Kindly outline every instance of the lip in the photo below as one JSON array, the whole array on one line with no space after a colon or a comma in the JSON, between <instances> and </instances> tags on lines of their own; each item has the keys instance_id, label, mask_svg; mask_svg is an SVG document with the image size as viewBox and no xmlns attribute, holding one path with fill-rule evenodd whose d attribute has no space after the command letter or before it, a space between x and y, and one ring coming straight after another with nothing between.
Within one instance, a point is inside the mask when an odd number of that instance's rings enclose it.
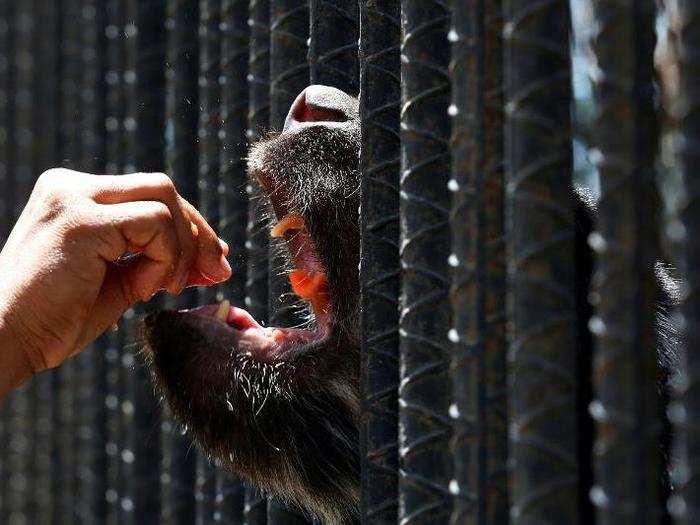
<instances>
[{"instance_id":1,"label":"lip","mask_svg":"<svg viewBox=\"0 0 700 525\"><path fill-rule=\"evenodd\" d=\"M231 341L235 341L236 352L249 353L262 361L275 361L288 358L293 354L310 345L323 342L329 336L329 328L319 323L316 329L310 330L276 327L262 327L249 312L242 308L230 306L224 321L216 318L217 311L221 308L219 304L213 304L190 309L177 311L178 314L201 320L205 323L201 327L217 333L219 337Z\"/></svg>"},{"instance_id":2,"label":"lip","mask_svg":"<svg viewBox=\"0 0 700 525\"><path fill-rule=\"evenodd\" d=\"M207 305L187 310L180 310L178 314L196 317L205 332L215 333L232 343L238 352L249 352L265 362L288 358L310 345L321 344L331 334L332 302L327 292L326 274L318 258L316 248L303 218L299 215L299 219L294 221L293 227L283 228L281 235L284 239L294 268L290 275L293 289L299 297L309 303L314 314L315 326L308 329L281 327L263 327L246 309L229 305L225 317L221 318L222 304ZM278 224L291 215L297 215L290 211L286 191L271 181L267 180L260 174L256 173L260 185L269 201ZM303 289L311 289L311 293L304 295Z\"/></svg>"}]
</instances>

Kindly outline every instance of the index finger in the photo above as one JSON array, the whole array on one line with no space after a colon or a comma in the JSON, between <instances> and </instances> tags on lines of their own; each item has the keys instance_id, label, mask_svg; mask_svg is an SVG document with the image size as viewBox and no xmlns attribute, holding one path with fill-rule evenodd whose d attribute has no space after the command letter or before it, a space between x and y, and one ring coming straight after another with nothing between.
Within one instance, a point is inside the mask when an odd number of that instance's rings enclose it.
<instances>
[{"instance_id":1,"label":"index finger","mask_svg":"<svg viewBox=\"0 0 700 525\"><path fill-rule=\"evenodd\" d=\"M227 244L221 240L198 210L184 198L179 195L179 198L198 234L197 239L198 248L196 259L190 269L190 275L194 269L215 283L227 280L232 275L231 267L226 259L229 249Z\"/></svg>"},{"instance_id":2,"label":"index finger","mask_svg":"<svg viewBox=\"0 0 700 525\"><path fill-rule=\"evenodd\" d=\"M172 293L177 294L185 287L190 268L198 257L199 242L196 233L191 226L192 222L188 208L184 205L185 201L179 194L173 182L167 175L160 173L138 173L134 174L111 176L99 176L91 180L91 197L100 204L118 204L131 201L140 201L151 200L160 201L168 207L172 215L178 241L180 253L172 279L166 288Z\"/></svg>"}]
</instances>

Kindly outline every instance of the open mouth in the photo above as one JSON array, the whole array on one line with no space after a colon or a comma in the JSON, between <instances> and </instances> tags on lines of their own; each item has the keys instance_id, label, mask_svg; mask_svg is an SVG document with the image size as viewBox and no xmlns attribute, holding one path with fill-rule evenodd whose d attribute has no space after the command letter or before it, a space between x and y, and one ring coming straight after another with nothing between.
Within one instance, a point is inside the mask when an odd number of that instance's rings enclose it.
<instances>
[{"instance_id":1,"label":"open mouth","mask_svg":"<svg viewBox=\"0 0 700 525\"><path fill-rule=\"evenodd\" d=\"M303 217L295 212L288 211L284 199L280 198L280 191L274 191L269 193L273 209L278 220L270 230L270 237L275 238L283 238L287 243L293 268L288 275L293 292L310 305L316 325L308 329L277 327L264 327L245 309L232 305L227 299L220 303L181 311L183 313L210 318L220 323L228 330L232 330L239 352L249 352L262 360L271 360L283 358L305 346L322 340L330 333L331 315L331 305L326 274L319 261L313 241L308 231ZM260 180L261 184L265 190L265 181Z\"/></svg>"}]
</instances>

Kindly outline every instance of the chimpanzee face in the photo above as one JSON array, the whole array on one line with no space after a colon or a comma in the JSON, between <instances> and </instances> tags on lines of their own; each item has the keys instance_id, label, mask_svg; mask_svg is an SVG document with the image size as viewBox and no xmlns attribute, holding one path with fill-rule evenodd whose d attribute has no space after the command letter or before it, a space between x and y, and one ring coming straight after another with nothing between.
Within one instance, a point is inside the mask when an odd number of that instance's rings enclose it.
<instances>
[{"instance_id":1,"label":"chimpanzee face","mask_svg":"<svg viewBox=\"0 0 700 525\"><path fill-rule=\"evenodd\" d=\"M308 329L261 326L248 312L225 302L188 311L163 311L146 318L147 356L158 384L177 418L189 428L198 444L224 466L273 496L293 503L331 523L345 523L358 513L359 487L358 421L359 415L359 295L358 272L359 248L359 176L358 165L360 134L357 100L337 89L313 85L300 94L292 106L282 132L253 145L249 157L249 174L269 204L272 218L271 237L286 243L292 288L309 307Z\"/></svg>"}]
</instances>

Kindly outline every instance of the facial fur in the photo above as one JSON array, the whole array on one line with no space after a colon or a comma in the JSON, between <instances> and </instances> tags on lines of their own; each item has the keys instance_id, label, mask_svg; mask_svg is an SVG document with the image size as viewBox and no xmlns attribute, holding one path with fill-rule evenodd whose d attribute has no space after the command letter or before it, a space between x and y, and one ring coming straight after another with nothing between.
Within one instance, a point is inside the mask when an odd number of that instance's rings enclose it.
<instances>
[{"instance_id":1,"label":"facial fur","mask_svg":"<svg viewBox=\"0 0 700 525\"><path fill-rule=\"evenodd\" d=\"M146 318L147 357L157 384L177 418L189 428L197 444L226 468L275 497L291 503L330 523L348 523L357 515L359 500L358 420L359 416L359 336L358 332L359 186L358 160L360 135L356 100L337 90L313 85L294 103L284 133L272 135L251 147L248 171L275 219L300 216L304 225L283 233L290 253L289 268L303 271L302 276L320 277L313 296L324 300L312 301L315 311L308 330L279 330L261 327L245 312L235 307L223 315L216 305L193 311L163 311Z\"/></svg>"}]
</instances>

